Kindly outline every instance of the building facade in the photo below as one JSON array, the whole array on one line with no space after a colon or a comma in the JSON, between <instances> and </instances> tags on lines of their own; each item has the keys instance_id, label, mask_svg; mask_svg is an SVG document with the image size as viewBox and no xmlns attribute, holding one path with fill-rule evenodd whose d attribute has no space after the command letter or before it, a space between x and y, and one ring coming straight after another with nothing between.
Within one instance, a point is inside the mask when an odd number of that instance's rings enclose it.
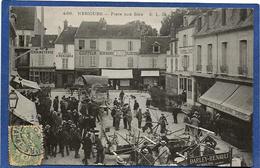
<instances>
[{"instance_id":1,"label":"building facade","mask_svg":"<svg viewBox=\"0 0 260 168\"><path fill-rule=\"evenodd\" d=\"M39 19L37 17L37 12L36 7L12 7L11 12L16 15L16 25L15 25L17 37L16 40L15 52L16 58L15 57L16 64L15 66L20 76L25 79L29 79L30 58L31 40L31 38L42 33L44 34L45 32L44 28L41 23Z\"/></svg>"},{"instance_id":2,"label":"building facade","mask_svg":"<svg viewBox=\"0 0 260 168\"><path fill-rule=\"evenodd\" d=\"M126 31L127 26L123 25L108 25L103 18L98 22L82 22L75 36L75 67L77 76L84 75L96 75L107 76L109 79L109 83L111 88L129 88L134 87L135 82L133 74L136 68L137 68L138 56L141 44L140 36L133 31L135 30Z\"/></svg>"},{"instance_id":3,"label":"building facade","mask_svg":"<svg viewBox=\"0 0 260 168\"><path fill-rule=\"evenodd\" d=\"M253 94L252 90L253 78L253 11L249 9L217 9L201 15L196 18L196 25L194 37L194 61L195 69L193 75L196 81L195 100L204 107L207 111L212 112L213 116L218 112L226 123L225 129L222 130L221 137L232 144L242 147L250 147L251 137L251 130L253 106L252 102Z\"/></svg>"},{"instance_id":4,"label":"building facade","mask_svg":"<svg viewBox=\"0 0 260 168\"><path fill-rule=\"evenodd\" d=\"M141 83L144 88L149 88L155 85L161 86L161 87L165 88L166 62L167 51L169 50L169 45L168 45L171 39L170 36L144 36L142 39L141 43L141 47L138 64L138 67L140 75L140 79L139 80L143 83Z\"/></svg>"},{"instance_id":5,"label":"building facade","mask_svg":"<svg viewBox=\"0 0 260 168\"><path fill-rule=\"evenodd\" d=\"M63 30L56 40L55 43L55 57L56 77L56 87L65 87L72 86L74 82L75 78L75 67L74 60L75 62L74 52L75 48L74 47L74 41L76 32L78 28L76 27L68 26L68 23L65 19L64 23L64 27Z\"/></svg>"},{"instance_id":6,"label":"building facade","mask_svg":"<svg viewBox=\"0 0 260 168\"><path fill-rule=\"evenodd\" d=\"M57 38L57 35L44 35L43 38L43 45L41 46L41 35L37 35L31 39L32 43L32 48L30 52L30 74L29 78L31 81L35 81L41 86L48 86L55 87L55 79L56 81L55 72L56 65L55 62L55 45L54 43Z\"/></svg>"}]
</instances>

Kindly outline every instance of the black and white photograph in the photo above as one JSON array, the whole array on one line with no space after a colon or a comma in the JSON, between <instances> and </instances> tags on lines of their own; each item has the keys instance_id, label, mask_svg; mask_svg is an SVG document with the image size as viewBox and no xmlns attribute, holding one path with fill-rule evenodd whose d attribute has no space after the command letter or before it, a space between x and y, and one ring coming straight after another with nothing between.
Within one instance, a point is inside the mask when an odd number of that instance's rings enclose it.
<instances>
[{"instance_id":1,"label":"black and white photograph","mask_svg":"<svg viewBox=\"0 0 260 168\"><path fill-rule=\"evenodd\" d=\"M244 8L129 7L64 6L10 6L9 11L9 110L9 161L11 165L19 166L28 165L92 165L149 166L214 166L247 167L253 166L253 118L254 8Z\"/></svg>"}]
</instances>

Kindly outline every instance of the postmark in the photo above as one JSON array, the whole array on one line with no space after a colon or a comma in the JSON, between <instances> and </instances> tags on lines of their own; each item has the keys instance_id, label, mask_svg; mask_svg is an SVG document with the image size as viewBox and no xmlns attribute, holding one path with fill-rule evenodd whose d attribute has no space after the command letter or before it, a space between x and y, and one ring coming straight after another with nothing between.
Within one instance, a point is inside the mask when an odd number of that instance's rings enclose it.
<instances>
[{"instance_id":1,"label":"postmark","mask_svg":"<svg viewBox=\"0 0 260 168\"><path fill-rule=\"evenodd\" d=\"M16 166L35 165L40 165L44 155L43 145L43 141L42 126L38 125L26 126L21 125L17 126L10 126L9 129L9 159L10 165Z\"/></svg>"}]
</instances>

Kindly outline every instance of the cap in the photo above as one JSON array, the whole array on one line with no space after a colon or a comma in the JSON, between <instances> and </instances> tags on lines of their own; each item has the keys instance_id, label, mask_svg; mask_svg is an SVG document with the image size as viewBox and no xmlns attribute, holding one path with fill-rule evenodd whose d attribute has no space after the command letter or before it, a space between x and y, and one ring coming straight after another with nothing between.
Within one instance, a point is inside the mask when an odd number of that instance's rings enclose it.
<instances>
[{"instance_id":1,"label":"cap","mask_svg":"<svg viewBox=\"0 0 260 168\"><path fill-rule=\"evenodd\" d=\"M148 149L146 149L146 148L141 151L145 154L147 154L149 152Z\"/></svg>"},{"instance_id":2,"label":"cap","mask_svg":"<svg viewBox=\"0 0 260 168\"><path fill-rule=\"evenodd\" d=\"M162 140L160 143L163 145L167 144L166 143L166 141Z\"/></svg>"}]
</instances>

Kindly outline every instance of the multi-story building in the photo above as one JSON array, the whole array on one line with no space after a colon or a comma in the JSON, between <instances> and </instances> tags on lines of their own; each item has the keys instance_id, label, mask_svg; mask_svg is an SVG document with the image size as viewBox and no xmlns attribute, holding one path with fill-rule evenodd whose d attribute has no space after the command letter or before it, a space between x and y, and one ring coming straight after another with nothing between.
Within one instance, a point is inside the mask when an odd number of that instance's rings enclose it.
<instances>
[{"instance_id":1,"label":"multi-story building","mask_svg":"<svg viewBox=\"0 0 260 168\"><path fill-rule=\"evenodd\" d=\"M142 38L140 54L138 60L138 68L140 72L140 81L142 81L142 85L145 87L150 87L156 85L160 86L165 87L165 82L166 62L166 58L167 50L169 50L169 45L168 45L171 39L170 36L146 36Z\"/></svg>"},{"instance_id":2,"label":"multi-story building","mask_svg":"<svg viewBox=\"0 0 260 168\"><path fill-rule=\"evenodd\" d=\"M75 36L75 67L77 76L84 75L82 74L107 76L109 79L110 86L114 88L119 87L123 88L131 86L135 84L133 73L137 66L138 56L141 44L140 35L136 30L127 28L127 25L108 25L103 18L98 22L82 22Z\"/></svg>"},{"instance_id":3,"label":"multi-story building","mask_svg":"<svg viewBox=\"0 0 260 168\"><path fill-rule=\"evenodd\" d=\"M253 106L253 94L252 90L253 78L253 11L250 9L217 9L200 15L196 18L194 40L194 63L195 67L193 75L196 80L195 99L208 111L214 113L212 114L218 113L222 116L223 120L227 120L225 126L221 133L222 138L233 144L250 147L251 135L251 130Z\"/></svg>"},{"instance_id":4,"label":"multi-story building","mask_svg":"<svg viewBox=\"0 0 260 168\"><path fill-rule=\"evenodd\" d=\"M56 87L66 87L72 85L73 85L75 78L74 69L75 71L74 58L74 41L76 32L78 28L76 27L68 26L68 23L66 19L64 22L64 26L63 30L58 37L55 42L55 57L56 77Z\"/></svg>"},{"instance_id":5,"label":"multi-story building","mask_svg":"<svg viewBox=\"0 0 260 168\"><path fill-rule=\"evenodd\" d=\"M38 34L44 33L45 30L40 21L37 17L37 12L36 7L12 7L11 12L15 14L16 16L16 25L15 25L17 37L16 40L15 54L16 56L15 61L16 59L16 68L19 74L22 78L29 79L30 56L31 42L31 38Z\"/></svg>"},{"instance_id":6,"label":"multi-story building","mask_svg":"<svg viewBox=\"0 0 260 168\"><path fill-rule=\"evenodd\" d=\"M9 36L9 74L11 74L14 70L15 72L15 51L14 49L16 45L16 40L17 34L16 36L16 31L15 27L17 18L15 14L11 13L10 12L9 25L9 33L10 31Z\"/></svg>"},{"instance_id":7,"label":"multi-story building","mask_svg":"<svg viewBox=\"0 0 260 168\"><path fill-rule=\"evenodd\" d=\"M33 36L31 40L32 45L30 53L30 80L38 82L40 85L47 86L53 86L54 88L55 78L55 66L56 68L55 61L55 45L54 43L57 38L57 35L44 35L43 38L43 43L41 47L41 36L36 34L34 38Z\"/></svg>"}]
</instances>

